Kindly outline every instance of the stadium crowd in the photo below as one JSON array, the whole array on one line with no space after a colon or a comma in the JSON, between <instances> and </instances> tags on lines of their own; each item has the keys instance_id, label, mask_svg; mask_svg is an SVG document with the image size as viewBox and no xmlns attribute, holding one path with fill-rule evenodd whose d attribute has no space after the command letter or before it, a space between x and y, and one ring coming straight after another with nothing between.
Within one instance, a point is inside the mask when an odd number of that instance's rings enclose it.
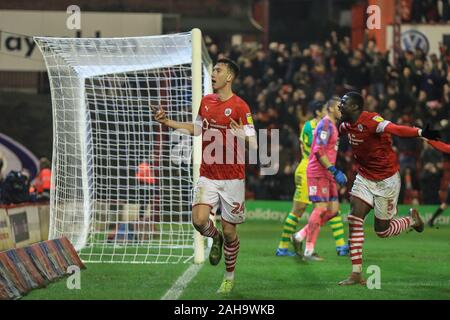
<instances>
[{"instance_id":1,"label":"stadium crowd","mask_svg":"<svg viewBox=\"0 0 450 320\"><path fill-rule=\"evenodd\" d=\"M439 55L431 54L427 55L420 49L402 52L396 65L389 62L389 52L379 52L375 41L366 37L364 43L352 50L349 36L340 37L333 31L327 41L306 45L271 42L267 54L260 46L247 44L237 45L223 52L211 39L207 38L208 49L213 61L226 56L238 62L241 68L241 75L236 83L235 92L251 106L256 128L280 129L280 166L277 176L259 176L259 168L251 165L247 170L247 197L255 199L274 199L291 200L294 189L293 174L300 159L299 133L305 121L311 117L310 107L313 101L324 101L334 95L341 95L350 90L361 91L366 100L366 110L380 113L385 118L399 124L422 127L428 123L434 128L442 131L443 141L450 141L450 126L448 122L450 114L450 49L441 43ZM420 139L394 139L394 146L398 154L401 167L402 185L400 203L412 203L435 204L440 203L438 190L445 187L444 174L448 164L439 152L425 146ZM341 201L348 201L348 192L355 175L349 144L341 138L337 166L345 171L349 179L347 186L340 189Z\"/></svg>"},{"instance_id":2,"label":"stadium crowd","mask_svg":"<svg viewBox=\"0 0 450 320\"><path fill-rule=\"evenodd\" d=\"M429 23L446 22L450 21L450 2L447 0L412 0L411 7L411 14L407 17L403 16L403 22L424 23Z\"/></svg>"}]
</instances>

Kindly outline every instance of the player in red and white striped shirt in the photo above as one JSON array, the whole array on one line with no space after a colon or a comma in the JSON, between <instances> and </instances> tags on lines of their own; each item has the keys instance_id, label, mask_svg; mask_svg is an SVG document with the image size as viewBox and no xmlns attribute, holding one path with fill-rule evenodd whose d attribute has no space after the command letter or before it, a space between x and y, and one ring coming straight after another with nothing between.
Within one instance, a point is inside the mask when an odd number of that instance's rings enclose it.
<instances>
[{"instance_id":1,"label":"player in red and white striped shirt","mask_svg":"<svg viewBox=\"0 0 450 320\"><path fill-rule=\"evenodd\" d=\"M434 140L439 137L439 132L428 128L423 129L397 125L383 118L376 113L363 111L364 99L358 92L350 92L343 96L339 105L342 115L342 123L339 128L340 134L346 134L351 145L355 161L358 166L358 172L351 193L351 211L348 217L349 225L349 242L352 266L352 273L349 278L339 283L341 285L365 284L365 281L362 276L362 256L364 237L363 223L366 216L373 207L375 215L375 233L382 238L395 236L411 227L418 232L423 232L424 224L417 210L412 208L408 217L396 218L397 210L397 203L401 185L397 155L392 148L392 135L403 137L422 137Z\"/></svg>"},{"instance_id":2,"label":"player in red and white striped shirt","mask_svg":"<svg viewBox=\"0 0 450 320\"><path fill-rule=\"evenodd\" d=\"M254 128L250 109L246 103L232 92L232 83L239 73L239 69L234 61L227 59L219 59L213 69L212 78L212 83L215 93L203 97L195 124L178 122L168 119L163 109L155 110L155 119L162 124L175 129L185 129L192 135L202 135L202 161L200 169L200 177L194 190L194 196L192 218L194 227L205 237L210 237L214 239L209 258L211 265L217 265L221 258L223 245L226 269L224 279L218 293L228 294L234 286L234 273L236 261L240 245L236 225L245 221L245 158L235 141L235 135L242 142L248 143L248 147L257 150L256 132ZM220 205L223 233L217 230L213 222L209 217L210 213L215 214Z\"/></svg>"}]
</instances>

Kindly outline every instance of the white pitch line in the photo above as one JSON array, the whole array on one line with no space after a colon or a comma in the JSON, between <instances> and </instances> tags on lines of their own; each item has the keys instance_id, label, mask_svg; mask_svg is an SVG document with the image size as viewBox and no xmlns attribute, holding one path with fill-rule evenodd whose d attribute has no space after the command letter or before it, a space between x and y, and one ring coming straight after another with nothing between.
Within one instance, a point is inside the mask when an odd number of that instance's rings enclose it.
<instances>
[{"instance_id":1,"label":"white pitch line","mask_svg":"<svg viewBox=\"0 0 450 320\"><path fill-rule=\"evenodd\" d=\"M200 270L203 265L204 264L193 264L180 276L172 286L161 299L162 300L177 300L189 283L197 274Z\"/></svg>"}]
</instances>

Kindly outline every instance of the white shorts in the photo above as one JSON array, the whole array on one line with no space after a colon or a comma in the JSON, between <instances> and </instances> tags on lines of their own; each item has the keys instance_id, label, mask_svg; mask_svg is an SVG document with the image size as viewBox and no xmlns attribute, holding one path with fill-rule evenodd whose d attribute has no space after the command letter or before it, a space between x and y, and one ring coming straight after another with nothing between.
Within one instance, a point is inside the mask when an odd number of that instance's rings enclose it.
<instances>
[{"instance_id":1,"label":"white shorts","mask_svg":"<svg viewBox=\"0 0 450 320\"><path fill-rule=\"evenodd\" d=\"M224 221L234 224L239 224L244 222L245 218L245 179L221 180L214 180L204 177L200 177L194 189L193 206L204 204L211 207L211 213L215 214L219 206L221 207L221 216Z\"/></svg>"},{"instance_id":2,"label":"white shorts","mask_svg":"<svg viewBox=\"0 0 450 320\"><path fill-rule=\"evenodd\" d=\"M392 176L381 181L372 181L365 178L359 174L356 177L350 194L353 196L362 200L369 205L374 208L375 217L382 220L391 220L397 213L397 206L401 185L400 175L398 171Z\"/></svg>"}]
</instances>

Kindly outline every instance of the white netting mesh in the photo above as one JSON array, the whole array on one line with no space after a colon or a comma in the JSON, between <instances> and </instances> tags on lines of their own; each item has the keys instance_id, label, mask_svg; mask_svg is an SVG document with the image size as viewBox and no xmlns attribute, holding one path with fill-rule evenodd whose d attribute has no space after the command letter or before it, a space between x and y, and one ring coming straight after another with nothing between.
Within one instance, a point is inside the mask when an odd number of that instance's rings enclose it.
<instances>
[{"instance_id":1,"label":"white netting mesh","mask_svg":"<svg viewBox=\"0 0 450 320\"><path fill-rule=\"evenodd\" d=\"M192 33L182 33L168 36L98 39L34 38L43 53L49 74L53 107L54 139L50 237L55 238L65 236L73 243L84 261L99 262L160 263L187 261L193 256L193 229L191 225L191 193L193 181L191 157L192 149L192 137L183 136L184 156L180 158L178 136L170 129L163 127L152 119L149 104L162 106L172 120L192 122L192 84L195 80L192 76ZM211 63L204 47L201 56L202 64L203 92L196 93L202 95L210 92L208 68ZM137 177L139 171L145 173L142 180Z\"/></svg>"}]
</instances>

